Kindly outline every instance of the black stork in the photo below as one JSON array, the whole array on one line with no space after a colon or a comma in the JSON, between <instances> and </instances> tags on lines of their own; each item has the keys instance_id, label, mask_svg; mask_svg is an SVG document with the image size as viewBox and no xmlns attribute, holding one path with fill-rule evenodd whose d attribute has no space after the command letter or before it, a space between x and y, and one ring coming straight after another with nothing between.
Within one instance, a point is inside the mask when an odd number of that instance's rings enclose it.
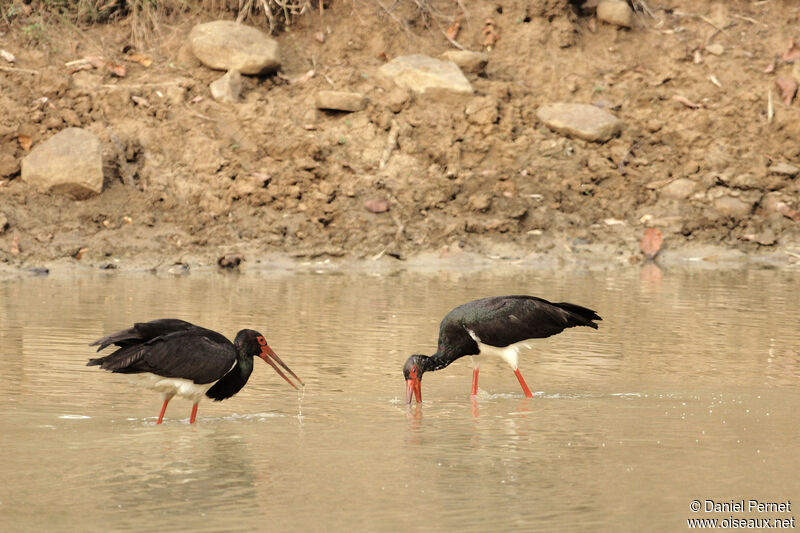
<instances>
[{"instance_id":1,"label":"black stork","mask_svg":"<svg viewBox=\"0 0 800 533\"><path fill-rule=\"evenodd\" d=\"M594 310L570 303L552 303L537 297L521 295L512 295L479 299L460 305L449 312L441 322L437 350L433 356L413 355L406 361L403 371L406 382L406 401L409 405L413 394L421 403L421 380L424 372L442 369L463 356L488 355L499 356L512 367L526 397L533 397L518 368L518 355L520 347L529 347L528 340L548 337L559 333L568 328L578 326L599 327L593 321L601 319ZM477 395L479 367L473 356L472 396Z\"/></svg>"},{"instance_id":2,"label":"black stork","mask_svg":"<svg viewBox=\"0 0 800 533\"><path fill-rule=\"evenodd\" d=\"M178 319L160 319L142 323L135 323L132 328L120 331L94 341L90 346L99 345L98 352L113 343L120 348L104 357L90 359L86 366L98 365L104 370L136 376L144 386L161 393L164 401L156 424L161 424L168 403L176 395L190 400L194 403L189 423L195 423L198 403L204 396L220 401L231 397L241 390L247 382L253 369L253 357L259 356L293 387L298 388L280 369L279 365L304 386L303 382L294 373L270 348L264 336L254 330L244 329L238 332L233 343L221 334Z\"/></svg>"}]
</instances>

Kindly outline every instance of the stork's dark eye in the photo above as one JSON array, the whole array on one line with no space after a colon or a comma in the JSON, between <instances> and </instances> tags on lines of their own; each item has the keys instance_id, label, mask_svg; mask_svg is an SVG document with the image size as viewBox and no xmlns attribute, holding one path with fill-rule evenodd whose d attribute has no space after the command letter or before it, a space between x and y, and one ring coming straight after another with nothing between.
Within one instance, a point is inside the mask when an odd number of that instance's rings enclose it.
<instances>
[{"instance_id":1,"label":"stork's dark eye","mask_svg":"<svg viewBox=\"0 0 800 533\"><path fill-rule=\"evenodd\" d=\"M266 339L262 336L258 336L256 337L258 342L261 346L266 346L267 344L267 343Z\"/></svg>"}]
</instances>

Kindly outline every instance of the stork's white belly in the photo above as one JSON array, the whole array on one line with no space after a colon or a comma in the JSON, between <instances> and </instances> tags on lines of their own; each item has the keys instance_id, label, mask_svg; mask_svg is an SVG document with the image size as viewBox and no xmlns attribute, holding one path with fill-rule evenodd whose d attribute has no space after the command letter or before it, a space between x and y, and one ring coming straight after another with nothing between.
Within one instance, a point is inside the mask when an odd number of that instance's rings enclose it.
<instances>
[{"instance_id":1,"label":"stork's white belly","mask_svg":"<svg viewBox=\"0 0 800 533\"><path fill-rule=\"evenodd\" d=\"M166 398L177 396L188 399L195 403L204 397L206 393L215 383L197 384L189 380L181 378L169 378L150 373L141 373L139 374L128 374L129 380L134 384L145 387L160 393Z\"/></svg>"},{"instance_id":2,"label":"stork's white belly","mask_svg":"<svg viewBox=\"0 0 800 533\"><path fill-rule=\"evenodd\" d=\"M503 347L497 347L482 343L478 336L471 330L467 330L470 335L477 343L480 351L479 355L486 355L499 357L509 364L515 371L518 367L519 351L523 348L530 348L529 340L525 340ZM478 364L473 357L473 364L476 368Z\"/></svg>"}]
</instances>

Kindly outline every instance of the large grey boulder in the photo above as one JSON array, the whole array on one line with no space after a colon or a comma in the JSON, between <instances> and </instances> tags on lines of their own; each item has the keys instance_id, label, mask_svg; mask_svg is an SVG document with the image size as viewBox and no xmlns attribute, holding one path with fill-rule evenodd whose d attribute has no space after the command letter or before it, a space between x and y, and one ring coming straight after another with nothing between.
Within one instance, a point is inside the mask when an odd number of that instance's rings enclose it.
<instances>
[{"instance_id":1,"label":"large grey boulder","mask_svg":"<svg viewBox=\"0 0 800 533\"><path fill-rule=\"evenodd\" d=\"M559 133L583 139L588 141L605 142L620 132L622 127L622 121L610 113L592 105L586 104L564 103L555 103L541 106L537 111L537 118L544 123L551 129Z\"/></svg>"},{"instance_id":2,"label":"large grey boulder","mask_svg":"<svg viewBox=\"0 0 800 533\"><path fill-rule=\"evenodd\" d=\"M281 64L278 43L256 28L229 21L220 20L197 25L190 31L189 40L192 51L201 63L210 68L218 70L235 70L243 74L260 74L278 69Z\"/></svg>"},{"instance_id":3,"label":"large grey boulder","mask_svg":"<svg viewBox=\"0 0 800 533\"><path fill-rule=\"evenodd\" d=\"M451 61L445 61L419 54L400 56L380 67L379 72L385 76L392 79L397 85L421 94L433 89L439 89L464 94L472 94L473 90L471 85L459 67Z\"/></svg>"},{"instance_id":4,"label":"large grey boulder","mask_svg":"<svg viewBox=\"0 0 800 533\"><path fill-rule=\"evenodd\" d=\"M92 133L80 128L67 128L37 146L21 162L21 179L41 192L50 192L64 194L75 199L85 199L102 192L103 184L102 153L100 140Z\"/></svg>"}]
</instances>

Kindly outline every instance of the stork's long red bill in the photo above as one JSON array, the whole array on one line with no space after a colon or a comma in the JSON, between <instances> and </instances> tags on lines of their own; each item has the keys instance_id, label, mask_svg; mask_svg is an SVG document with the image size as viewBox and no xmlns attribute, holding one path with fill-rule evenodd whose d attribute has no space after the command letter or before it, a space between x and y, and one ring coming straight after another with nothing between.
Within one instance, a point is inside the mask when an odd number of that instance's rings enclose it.
<instances>
[{"instance_id":1,"label":"stork's long red bill","mask_svg":"<svg viewBox=\"0 0 800 533\"><path fill-rule=\"evenodd\" d=\"M261 354L258 355L267 363L284 379L294 388L299 389L281 370L275 363L277 363L299 382L301 386L305 386L303 381L286 365L268 345L264 344L261 347Z\"/></svg>"},{"instance_id":2,"label":"stork's long red bill","mask_svg":"<svg viewBox=\"0 0 800 533\"><path fill-rule=\"evenodd\" d=\"M406 404L411 404L412 396L416 398L417 403L421 403L421 383L419 378L414 374L411 378L406 381Z\"/></svg>"}]
</instances>

